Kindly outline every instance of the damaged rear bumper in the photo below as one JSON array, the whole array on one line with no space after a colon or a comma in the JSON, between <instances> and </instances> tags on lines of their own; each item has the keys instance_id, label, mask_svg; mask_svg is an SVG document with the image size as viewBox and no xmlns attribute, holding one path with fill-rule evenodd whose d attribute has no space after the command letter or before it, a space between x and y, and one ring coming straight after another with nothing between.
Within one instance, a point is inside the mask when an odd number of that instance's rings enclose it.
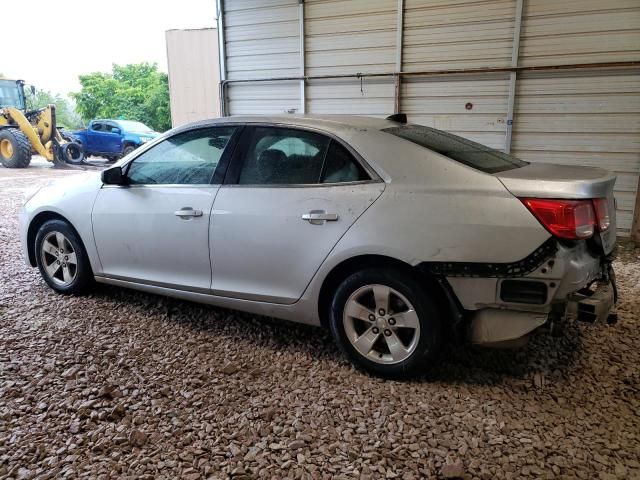
<instances>
[{"instance_id":1,"label":"damaged rear bumper","mask_svg":"<svg viewBox=\"0 0 640 480\"><path fill-rule=\"evenodd\" d=\"M517 347L526 344L528 334L547 323L551 313L540 313L491 308L486 308L473 313L470 320L469 334L471 343L484 346L505 347ZM599 281L595 290L586 288L570 296L566 304L564 315L564 321L582 321L594 324L612 324L617 322L617 314L615 313L616 293L615 281Z\"/></svg>"},{"instance_id":2,"label":"damaged rear bumper","mask_svg":"<svg viewBox=\"0 0 640 480\"><path fill-rule=\"evenodd\" d=\"M492 271L449 271L445 278L449 287L465 313L467 332L471 343L488 346L517 346L526 342L527 334L547 323L550 317L554 319L581 320L593 323L614 323L617 292L610 257L594 254L585 242L570 246L554 243L553 248L543 249L544 245L529 257L536 262L517 262L526 267L526 271L503 268L499 265L491 265Z\"/></svg>"}]
</instances>

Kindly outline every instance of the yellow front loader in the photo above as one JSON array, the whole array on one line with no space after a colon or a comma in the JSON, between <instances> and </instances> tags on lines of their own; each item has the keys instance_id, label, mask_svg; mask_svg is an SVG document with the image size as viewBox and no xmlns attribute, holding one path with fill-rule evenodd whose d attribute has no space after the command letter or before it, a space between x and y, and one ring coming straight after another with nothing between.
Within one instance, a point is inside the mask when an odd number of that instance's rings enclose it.
<instances>
[{"instance_id":1,"label":"yellow front loader","mask_svg":"<svg viewBox=\"0 0 640 480\"><path fill-rule=\"evenodd\" d=\"M82 146L68 133L59 131L56 124L55 104L36 110L27 110L24 89L24 80L9 80L0 78L0 163L6 168L24 168L28 166L33 154L38 154L55 164L61 165L66 163L77 164L83 163L84 157Z\"/></svg>"}]
</instances>

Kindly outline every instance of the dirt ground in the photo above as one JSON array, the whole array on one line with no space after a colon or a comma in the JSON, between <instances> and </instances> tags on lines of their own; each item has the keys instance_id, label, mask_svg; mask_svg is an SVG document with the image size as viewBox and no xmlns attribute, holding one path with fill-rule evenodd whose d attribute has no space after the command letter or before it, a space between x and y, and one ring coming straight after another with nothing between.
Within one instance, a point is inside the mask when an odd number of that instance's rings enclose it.
<instances>
[{"instance_id":1,"label":"dirt ground","mask_svg":"<svg viewBox=\"0 0 640 480\"><path fill-rule=\"evenodd\" d=\"M66 297L54 294L20 256L16 216L26 190L76 172L55 169L39 160L26 170L0 170L0 478L335 478L538 478L623 479L640 478L640 249L622 245L615 265L620 285L619 324L612 326L571 325L558 336L540 333L521 351L450 349L429 378L403 383L374 379L352 369L323 330L110 287L100 287L87 297Z\"/></svg>"}]
</instances>

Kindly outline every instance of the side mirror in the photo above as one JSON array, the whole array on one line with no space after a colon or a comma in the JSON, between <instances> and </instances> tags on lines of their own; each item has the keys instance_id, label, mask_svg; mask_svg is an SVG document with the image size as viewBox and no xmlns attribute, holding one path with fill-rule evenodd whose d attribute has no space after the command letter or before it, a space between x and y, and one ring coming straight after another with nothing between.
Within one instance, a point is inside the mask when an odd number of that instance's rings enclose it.
<instances>
[{"instance_id":1,"label":"side mirror","mask_svg":"<svg viewBox=\"0 0 640 480\"><path fill-rule=\"evenodd\" d=\"M119 135L121 134L121 130L119 128L115 128L115 127L111 129L111 133Z\"/></svg>"},{"instance_id":2,"label":"side mirror","mask_svg":"<svg viewBox=\"0 0 640 480\"><path fill-rule=\"evenodd\" d=\"M119 167L114 167L104 170L101 174L101 179L104 184L109 185L126 185L127 183L126 178L123 174L122 168L118 166Z\"/></svg>"}]
</instances>

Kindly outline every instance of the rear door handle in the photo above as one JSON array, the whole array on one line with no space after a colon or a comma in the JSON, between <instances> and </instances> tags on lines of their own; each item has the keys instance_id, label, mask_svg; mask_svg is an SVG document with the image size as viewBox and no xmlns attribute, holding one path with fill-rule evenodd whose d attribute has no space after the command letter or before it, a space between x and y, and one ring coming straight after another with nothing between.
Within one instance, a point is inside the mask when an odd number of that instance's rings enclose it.
<instances>
[{"instance_id":1,"label":"rear door handle","mask_svg":"<svg viewBox=\"0 0 640 480\"><path fill-rule=\"evenodd\" d=\"M332 213L328 213L323 210L313 210L309 212L302 215L302 219L312 224L320 225L327 221L338 221L338 214Z\"/></svg>"},{"instance_id":2,"label":"rear door handle","mask_svg":"<svg viewBox=\"0 0 640 480\"><path fill-rule=\"evenodd\" d=\"M189 207L182 207L181 209L174 212L175 215L185 219L192 217L199 217L203 215L203 212L200 210L194 210L193 208Z\"/></svg>"}]
</instances>

